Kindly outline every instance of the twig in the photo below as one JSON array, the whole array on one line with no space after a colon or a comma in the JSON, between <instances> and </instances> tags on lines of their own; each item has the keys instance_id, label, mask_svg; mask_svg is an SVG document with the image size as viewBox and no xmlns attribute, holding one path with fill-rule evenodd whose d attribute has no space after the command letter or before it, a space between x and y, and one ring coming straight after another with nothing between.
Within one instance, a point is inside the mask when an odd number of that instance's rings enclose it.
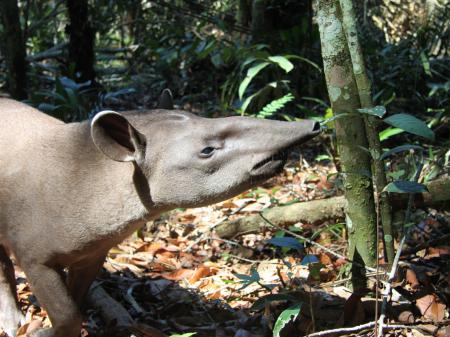
<instances>
[{"instance_id":1,"label":"twig","mask_svg":"<svg viewBox=\"0 0 450 337\"><path fill-rule=\"evenodd\" d=\"M259 215L266 222L273 227L285 232L293 236L301 239L307 242L312 245L316 246L338 258L343 259L349 262L364 268L368 271L371 272L376 272L376 270L377 269L366 266L364 266L350 260L344 256L331 250L324 246L308 238L276 225L271 222L260 212Z\"/></svg>"},{"instance_id":2,"label":"twig","mask_svg":"<svg viewBox=\"0 0 450 337\"><path fill-rule=\"evenodd\" d=\"M386 315L386 311L389 294L391 293L392 286L392 282L394 279L398 265L403 246L405 241L406 236L403 236L401 240L395 256L389 276L385 287L382 296L383 300L381 310L381 314L379 319L378 332L377 337L383 337L384 322Z\"/></svg>"},{"instance_id":3,"label":"twig","mask_svg":"<svg viewBox=\"0 0 450 337\"><path fill-rule=\"evenodd\" d=\"M388 298L391 292L392 286L392 282L395 276L404 244L409 231L407 229L399 244L389 275L386 286L383 292L383 300L382 304L380 317L378 320L378 326L377 337L382 337L384 328L385 328L384 323L387 308ZM410 220L412 205L413 205L414 193L409 193L409 197L408 204L407 208L405 212L405 224L408 224ZM423 163L419 163L416 170L415 174L414 181L418 181L423 167Z\"/></svg>"},{"instance_id":4,"label":"twig","mask_svg":"<svg viewBox=\"0 0 450 337\"><path fill-rule=\"evenodd\" d=\"M371 322L357 326L351 327L346 327L328 330L318 332L306 335L305 337L316 337L329 335L334 334L343 334L348 333L355 332L367 329L370 329L374 327L376 323L374 322ZM406 325L385 325L385 329L391 329L389 330L398 329L408 329L412 328L412 326Z\"/></svg>"},{"instance_id":5,"label":"twig","mask_svg":"<svg viewBox=\"0 0 450 337\"><path fill-rule=\"evenodd\" d=\"M132 306L138 314L146 313L144 312L146 311L142 309L137 302L133 296L133 291L136 286L140 284L137 282L133 284L127 289L126 295L125 293L125 298L130 305L132 305Z\"/></svg>"},{"instance_id":6,"label":"twig","mask_svg":"<svg viewBox=\"0 0 450 337\"><path fill-rule=\"evenodd\" d=\"M245 208L249 203L244 204L244 205L233 211L228 215L221 218L220 220L213 224L209 226L207 230L203 232L200 236L187 247L185 248L185 252L189 252L191 251L193 246L197 245L200 242L204 240L204 236L211 232L212 230L221 224L225 221L228 220L231 215L235 215L236 214Z\"/></svg>"}]
</instances>

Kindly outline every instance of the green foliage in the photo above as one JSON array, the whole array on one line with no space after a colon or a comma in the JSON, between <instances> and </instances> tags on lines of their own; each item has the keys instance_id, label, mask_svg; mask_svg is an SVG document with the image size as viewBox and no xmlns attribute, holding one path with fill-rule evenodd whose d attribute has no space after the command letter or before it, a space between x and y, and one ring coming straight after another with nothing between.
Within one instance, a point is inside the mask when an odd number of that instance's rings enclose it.
<instances>
[{"instance_id":1,"label":"green foliage","mask_svg":"<svg viewBox=\"0 0 450 337\"><path fill-rule=\"evenodd\" d=\"M273 331L273 337L280 337L280 334L285 326L289 323L294 321L298 316L300 313L302 306L301 302L283 311L278 317L275 323Z\"/></svg>"},{"instance_id":2,"label":"green foliage","mask_svg":"<svg viewBox=\"0 0 450 337\"><path fill-rule=\"evenodd\" d=\"M259 118L269 118L274 116L274 114L286 106L286 104L294 100L296 98L290 93L289 93L278 99L276 99L264 106L262 110L255 115Z\"/></svg>"},{"instance_id":3,"label":"green foliage","mask_svg":"<svg viewBox=\"0 0 450 337\"><path fill-rule=\"evenodd\" d=\"M413 134L420 136L429 140L434 140L435 138L434 132L422 121L413 116L409 114L401 113L403 114L396 114L388 117L384 119L384 122L398 128Z\"/></svg>"},{"instance_id":4,"label":"green foliage","mask_svg":"<svg viewBox=\"0 0 450 337\"><path fill-rule=\"evenodd\" d=\"M238 92L239 98L242 102L241 106L239 110L241 114L245 114L251 105L259 107L260 111L254 115L262 118L273 117L276 112L285 107L286 104L294 99L294 95L292 94L292 90L289 85L290 81L287 75L294 69L294 65L289 59L295 59L303 61L307 59L294 55L276 55L274 56L267 55L258 58L251 56L246 59L241 66L245 69L247 67L246 75L239 86ZM265 85L256 90L254 82L258 78L256 76L265 70L261 78L269 79ZM279 96L284 91L288 93L278 98L270 99L274 96ZM246 92L251 92L251 93L242 101ZM315 63L308 61L309 65Z\"/></svg>"},{"instance_id":5,"label":"green foliage","mask_svg":"<svg viewBox=\"0 0 450 337\"><path fill-rule=\"evenodd\" d=\"M358 109L359 112L368 114L381 118L385 115L386 111L386 108L383 106L376 106L372 108L364 108Z\"/></svg>"},{"instance_id":6,"label":"green foliage","mask_svg":"<svg viewBox=\"0 0 450 337\"><path fill-rule=\"evenodd\" d=\"M274 245L274 246L283 247L295 250L302 251L304 248L303 244L301 243L296 239L292 237L275 237L268 240L267 239L267 243Z\"/></svg>"},{"instance_id":7,"label":"green foliage","mask_svg":"<svg viewBox=\"0 0 450 337\"><path fill-rule=\"evenodd\" d=\"M48 89L39 91L33 93L28 103L34 106L40 110L66 122L80 121L91 117L97 112L103 109L107 105L116 103L120 97L126 96L135 92L134 88L125 88L114 91L107 92L99 91L98 88L92 87L90 81L82 83L78 83L71 79L66 77L56 77L54 81L55 85L53 90Z\"/></svg>"},{"instance_id":8,"label":"green foliage","mask_svg":"<svg viewBox=\"0 0 450 337\"><path fill-rule=\"evenodd\" d=\"M383 191L394 193L421 193L426 192L428 191L425 185L411 181L406 181L396 180L386 185Z\"/></svg>"},{"instance_id":9,"label":"green foliage","mask_svg":"<svg viewBox=\"0 0 450 337\"><path fill-rule=\"evenodd\" d=\"M83 119L87 118L89 110L88 111L87 96L92 90L89 81L84 83L78 83L66 77L57 77L55 80L55 86L54 90L44 90L33 93L29 103L35 106L39 109L51 115L64 121L73 121L79 119Z\"/></svg>"}]
</instances>

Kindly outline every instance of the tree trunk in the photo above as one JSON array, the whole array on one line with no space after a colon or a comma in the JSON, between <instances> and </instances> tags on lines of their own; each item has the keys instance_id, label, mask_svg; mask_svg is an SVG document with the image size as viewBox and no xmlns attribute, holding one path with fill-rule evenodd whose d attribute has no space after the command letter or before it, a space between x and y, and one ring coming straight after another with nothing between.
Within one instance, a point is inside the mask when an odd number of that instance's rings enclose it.
<instances>
[{"instance_id":1,"label":"tree trunk","mask_svg":"<svg viewBox=\"0 0 450 337\"><path fill-rule=\"evenodd\" d=\"M251 27L252 37L255 42L261 42L267 34L267 33L272 31L272 27L269 16L267 12L267 0L253 0L251 18L252 18Z\"/></svg>"},{"instance_id":2,"label":"tree trunk","mask_svg":"<svg viewBox=\"0 0 450 337\"><path fill-rule=\"evenodd\" d=\"M73 66L76 74L76 80L83 82L89 80L93 82L95 78L94 63L94 41L95 37L88 14L88 0L67 0L67 5L70 23L67 27L67 31L69 34L69 69Z\"/></svg>"},{"instance_id":3,"label":"tree trunk","mask_svg":"<svg viewBox=\"0 0 450 337\"><path fill-rule=\"evenodd\" d=\"M26 55L25 45L23 39L22 31L20 25L18 4L16 0L3 0L0 7L1 17L4 29L4 37L3 52L6 58L8 73L8 82L9 92L12 97L19 100L27 99L26 84L26 63L25 59Z\"/></svg>"},{"instance_id":4,"label":"tree trunk","mask_svg":"<svg viewBox=\"0 0 450 337\"><path fill-rule=\"evenodd\" d=\"M392 214L388 192L382 192L387 183L383 161L377 160L382 152L378 131L379 122L372 116L364 116L365 122L365 129L369 145L370 152L376 156L372 160L372 165L373 181L376 193L380 218L383 230L384 245L386 254L386 262L391 263L394 259L395 254L394 247L392 225ZM371 88L371 84L367 76L364 59L360 43L359 44L356 16L352 0L340 0L340 5L342 10L344 29L351 58L353 67L353 71L358 89L361 106L363 108L369 108L373 107Z\"/></svg>"},{"instance_id":5,"label":"tree trunk","mask_svg":"<svg viewBox=\"0 0 450 337\"><path fill-rule=\"evenodd\" d=\"M371 160L366 150L368 146L363 118L355 114L335 120L335 125L337 144L343 171L344 185L344 191L348 204L346 215L346 221L349 237L349 259L370 266L374 266L376 262L377 241L376 232L376 216L371 175ZM325 76L332 108L335 115L346 113L357 113L356 109L360 108L359 93L353 73L353 69L345 35L343 29L343 19L338 0L318 0L318 7L317 20L319 27ZM365 281L364 270L353 264L352 269L352 281L355 289L365 287Z\"/></svg>"},{"instance_id":6,"label":"tree trunk","mask_svg":"<svg viewBox=\"0 0 450 337\"><path fill-rule=\"evenodd\" d=\"M249 27L249 23L251 22L251 4L249 0L239 0L238 10L237 15L237 20L238 24L244 27Z\"/></svg>"}]
</instances>

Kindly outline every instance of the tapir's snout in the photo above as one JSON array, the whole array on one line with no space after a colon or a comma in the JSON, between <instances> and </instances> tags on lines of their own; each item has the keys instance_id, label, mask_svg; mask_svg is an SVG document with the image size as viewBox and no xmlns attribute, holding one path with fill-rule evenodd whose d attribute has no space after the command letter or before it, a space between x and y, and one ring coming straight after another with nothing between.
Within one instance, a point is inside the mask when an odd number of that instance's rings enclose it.
<instances>
[{"instance_id":1,"label":"tapir's snout","mask_svg":"<svg viewBox=\"0 0 450 337\"><path fill-rule=\"evenodd\" d=\"M302 120L304 121L288 123L294 128L294 134L292 138L293 146L301 144L311 139L320 134L322 130L319 122L311 120Z\"/></svg>"},{"instance_id":2,"label":"tapir's snout","mask_svg":"<svg viewBox=\"0 0 450 337\"><path fill-rule=\"evenodd\" d=\"M289 152L300 145L318 135L321 131L321 127L318 122L310 120L304 120L297 122L271 122L271 130L265 135L265 139L261 140L261 146L266 148L266 151L257 151L258 153L254 158L250 172L251 177L266 178L281 172L287 160Z\"/></svg>"},{"instance_id":3,"label":"tapir's snout","mask_svg":"<svg viewBox=\"0 0 450 337\"><path fill-rule=\"evenodd\" d=\"M311 132L312 137L314 137L318 135L322 131L320 123L316 121L310 121L312 125L311 129L310 133Z\"/></svg>"}]
</instances>

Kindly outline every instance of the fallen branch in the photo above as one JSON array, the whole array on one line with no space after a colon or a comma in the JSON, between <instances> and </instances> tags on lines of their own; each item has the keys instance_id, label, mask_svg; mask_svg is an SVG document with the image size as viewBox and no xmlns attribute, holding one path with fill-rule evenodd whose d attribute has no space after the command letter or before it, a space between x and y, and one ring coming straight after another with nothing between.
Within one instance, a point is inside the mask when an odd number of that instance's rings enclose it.
<instances>
[{"instance_id":1,"label":"fallen branch","mask_svg":"<svg viewBox=\"0 0 450 337\"><path fill-rule=\"evenodd\" d=\"M343 219L347 204L343 195L331 198L298 203L286 206L282 206L265 209L262 213L270 222L281 227L285 227L299 222L304 223L318 223L332 219ZM224 221L219 225L215 229L217 235L222 238L231 238L240 235L260 231L266 224L259 215L251 215L231 221ZM429 192L415 195L414 202L414 207L430 206L447 203L450 198L450 177L443 177L426 184ZM391 194L391 201L394 209L400 209L405 207L408 202L408 194Z\"/></svg>"},{"instance_id":2,"label":"fallen branch","mask_svg":"<svg viewBox=\"0 0 450 337\"><path fill-rule=\"evenodd\" d=\"M282 227L295 224L299 222L308 223L314 223L333 218L343 218L346 205L346 199L342 196L327 199L317 200L266 209L262 212L263 216L268 219L271 223ZM246 233L259 231L261 226L266 226L266 224L259 215L252 215L232 221L225 221L216 227L215 231L219 237L225 238L229 238Z\"/></svg>"},{"instance_id":3,"label":"fallen branch","mask_svg":"<svg viewBox=\"0 0 450 337\"><path fill-rule=\"evenodd\" d=\"M148 337L166 337L168 336L157 329L145 324L140 324L136 323L125 308L105 291L97 281L91 287L88 296L88 300L90 304L99 310L102 318L108 325L113 324L119 328L123 328L133 333L130 336L134 335Z\"/></svg>"},{"instance_id":4,"label":"fallen branch","mask_svg":"<svg viewBox=\"0 0 450 337\"><path fill-rule=\"evenodd\" d=\"M134 321L125 308L118 302L114 299L103 289L99 283L94 283L91 287L88 296L88 300L90 303L92 305L100 311L100 314L104 321L108 324L115 322L117 326L124 327L129 327L134 325Z\"/></svg>"},{"instance_id":5,"label":"fallen branch","mask_svg":"<svg viewBox=\"0 0 450 337\"><path fill-rule=\"evenodd\" d=\"M327 330L322 331L306 335L305 337L316 337L330 335L342 335L348 333L356 332L364 330L372 329L375 325L375 322L371 322L357 326L351 327L346 327ZM385 328L386 330L403 329L409 329L413 328L413 326L405 325L386 325Z\"/></svg>"}]
</instances>

